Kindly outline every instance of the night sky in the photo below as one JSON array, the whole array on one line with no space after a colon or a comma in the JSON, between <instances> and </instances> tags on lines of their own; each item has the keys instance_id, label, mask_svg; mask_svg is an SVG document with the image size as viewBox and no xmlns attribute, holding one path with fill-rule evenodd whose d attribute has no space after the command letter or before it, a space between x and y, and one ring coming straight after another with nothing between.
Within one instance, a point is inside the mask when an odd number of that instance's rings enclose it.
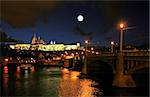
<instances>
[{"instance_id":1,"label":"night sky","mask_svg":"<svg viewBox=\"0 0 150 97\"><path fill-rule=\"evenodd\" d=\"M63 1L59 2L49 1L1 1L1 31L6 32L8 36L16 39L26 41L24 42L30 43L32 37L34 33L41 37L43 39L48 43L50 40L54 40L58 43L62 42L65 43L70 43L81 42L81 44L88 35L91 43L96 43L102 45L106 45L110 44L110 40L114 40L115 42L119 42L119 34L118 23L121 21L125 21L128 27L133 27L133 29L128 30L124 31L124 44L139 45L144 44L149 42L149 1L125 1L121 2L117 1L77 1L69 1L65 2ZM84 21L81 22L77 21L77 16L80 14L84 16Z\"/></svg>"}]
</instances>

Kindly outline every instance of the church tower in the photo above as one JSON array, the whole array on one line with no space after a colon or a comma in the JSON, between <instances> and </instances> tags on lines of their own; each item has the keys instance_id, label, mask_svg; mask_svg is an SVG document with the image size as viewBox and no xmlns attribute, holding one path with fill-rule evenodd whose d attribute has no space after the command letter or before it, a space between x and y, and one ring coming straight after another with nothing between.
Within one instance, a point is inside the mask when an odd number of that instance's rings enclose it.
<instances>
[{"instance_id":1,"label":"church tower","mask_svg":"<svg viewBox=\"0 0 150 97\"><path fill-rule=\"evenodd\" d=\"M31 44L36 44L37 42L37 38L35 33L33 37L32 36L32 40Z\"/></svg>"}]
</instances>

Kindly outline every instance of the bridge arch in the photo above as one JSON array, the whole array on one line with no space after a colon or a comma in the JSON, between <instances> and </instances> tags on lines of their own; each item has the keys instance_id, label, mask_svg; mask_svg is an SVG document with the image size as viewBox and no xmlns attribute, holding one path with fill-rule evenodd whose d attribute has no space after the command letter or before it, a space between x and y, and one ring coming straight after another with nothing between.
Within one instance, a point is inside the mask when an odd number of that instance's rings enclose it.
<instances>
[{"instance_id":1,"label":"bridge arch","mask_svg":"<svg viewBox=\"0 0 150 97\"><path fill-rule=\"evenodd\" d=\"M112 85L113 77L114 77L113 73L113 69L111 65L101 60L96 60L88 62L88 67L87 72L89 76L95 79L101 83L103 85L107 86L111 86Z\"/></svg>"}]
</instances>

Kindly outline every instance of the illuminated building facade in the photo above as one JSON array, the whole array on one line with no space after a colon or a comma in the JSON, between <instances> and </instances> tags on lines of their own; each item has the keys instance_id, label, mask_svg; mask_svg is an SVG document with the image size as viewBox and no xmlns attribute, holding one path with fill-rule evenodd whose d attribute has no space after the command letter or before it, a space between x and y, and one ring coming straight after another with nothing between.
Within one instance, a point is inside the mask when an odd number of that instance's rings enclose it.
<instances>
[{"instance_id":1,"label":"illuminated building facade","mask_svg":"<svg viewBox=\"0 0 150 97\"><path fill-rule=\"evenodd\" d=\"M45 40L40 39L40 37L37 38L35 33L34 36L33 35L31 43L32 45L39 44L47 44L43 41Z\"/></svg>"},{"instance_id":2,"label":"illuminated building facade","mask_svg":"<svg viewBox=\"0 0 150 97\"><path fill-rule=\"evenodd\" d=\"M34 34L33 38L32 36L31 44L21 44L9 45L10 48L13 49L28 50L32 50L47 51L57 51L72 50L76 50L80 48L80 43L78 43L74 45L70 45L60 44L56 44L55 41L53 43L52 40L50 44L47 44L43 41L45 40L40 39L40 37L37 38L35 34Z\"/></svg>"}]
</instances>

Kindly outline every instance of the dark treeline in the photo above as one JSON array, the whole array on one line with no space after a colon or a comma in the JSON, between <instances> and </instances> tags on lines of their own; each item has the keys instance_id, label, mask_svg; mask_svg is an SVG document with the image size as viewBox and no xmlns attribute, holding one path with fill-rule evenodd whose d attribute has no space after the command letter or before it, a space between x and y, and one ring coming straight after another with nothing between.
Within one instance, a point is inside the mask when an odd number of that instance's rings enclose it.
<instances>
[{"instance_id":1,"label":"dark treeline","mask_svg":"<svg viewBox=\"0 0 150 97\"><path fill-rule=\"evenodd\" d=\"M0 31L0 42L24 42L21 40L17 40L10 37L8 37L8 36L5 32L1 31Z\"/></svg>"}]
</instances>

